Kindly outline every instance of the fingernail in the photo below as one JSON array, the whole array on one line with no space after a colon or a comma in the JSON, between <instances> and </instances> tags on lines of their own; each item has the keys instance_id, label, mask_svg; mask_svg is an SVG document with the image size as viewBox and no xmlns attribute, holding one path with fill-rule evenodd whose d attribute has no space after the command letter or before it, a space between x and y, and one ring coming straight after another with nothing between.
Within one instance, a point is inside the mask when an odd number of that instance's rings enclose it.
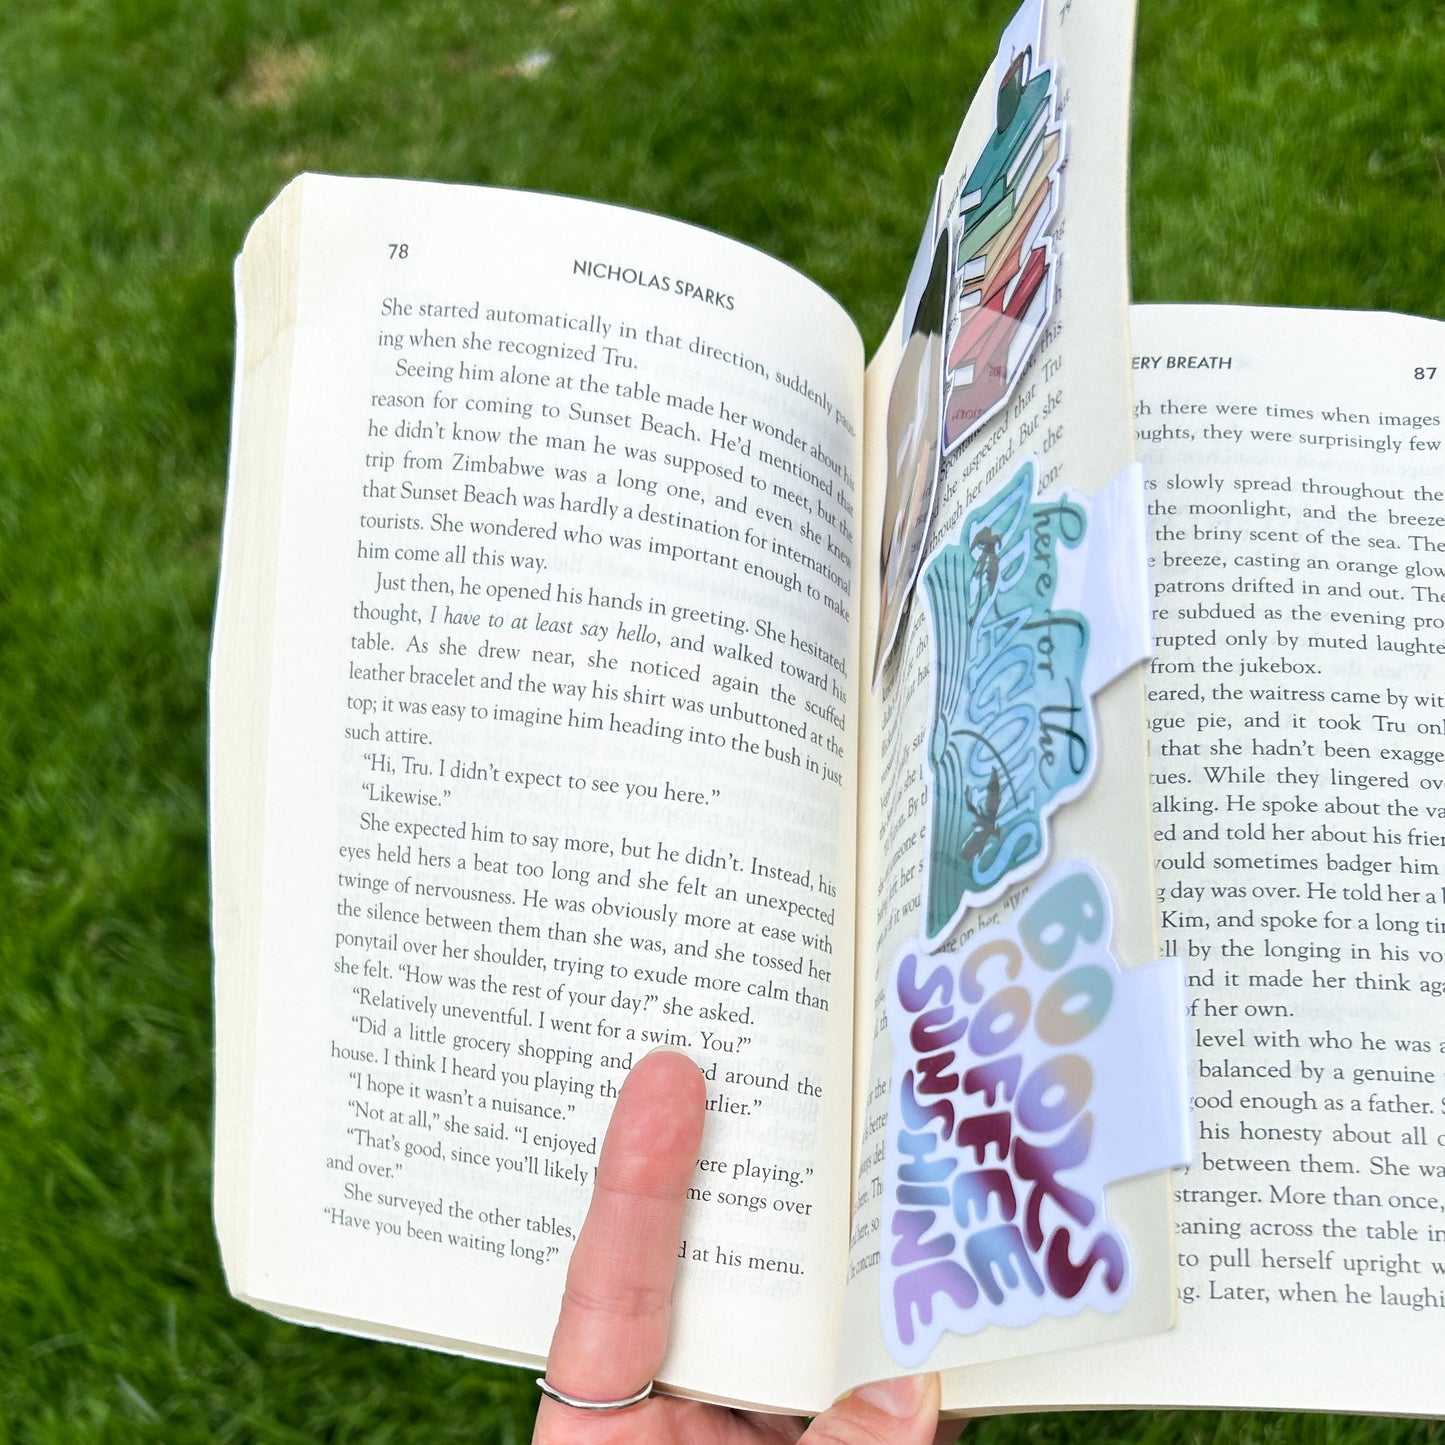
<instances>
[{"instance_id":1,"label":"fingernail","mask_svg":"<svg viewBox=\"0 0 1445 1445\"><path fill-rule=\"evenodd\" d=\"M856 1396L875 1408L898 1419L910 1419L917 1413L922 1402L923 1380L921 1376L906 1376L872 1382L858 1388L855 1392Z\"/></svg>"}]
</instances>

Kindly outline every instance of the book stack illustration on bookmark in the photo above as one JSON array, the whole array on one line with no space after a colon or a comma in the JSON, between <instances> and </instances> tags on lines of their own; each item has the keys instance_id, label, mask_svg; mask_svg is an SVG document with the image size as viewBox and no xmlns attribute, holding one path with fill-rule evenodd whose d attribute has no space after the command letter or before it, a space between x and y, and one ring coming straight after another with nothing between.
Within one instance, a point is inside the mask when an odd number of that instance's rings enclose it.
<instances>
[{"instance_id":1,"label":"book stack illustration on bookmark","mask_svg":"<svg viewBox=\"0 0 1445 1445\"><path fill-rule=\"evenodd\" d=\"M1050 271L1055 264L1050 230L1058 211L1058 185L1064 150L1064 128L1056 117L1055 74L1039 65L1037 45L1028 43L1016 52L997 89L996 129L966 179L952 218L953 274L945 359L944 449L951 452L993 415L1005 401L1046 324L1051 305Z\"/></svg>"}]
</instances>

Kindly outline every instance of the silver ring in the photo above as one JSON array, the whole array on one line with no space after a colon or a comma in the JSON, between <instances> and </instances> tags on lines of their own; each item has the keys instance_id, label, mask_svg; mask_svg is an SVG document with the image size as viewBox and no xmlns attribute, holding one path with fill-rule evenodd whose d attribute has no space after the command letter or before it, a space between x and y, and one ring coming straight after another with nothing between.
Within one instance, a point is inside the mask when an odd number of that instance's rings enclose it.
<instances>
[{"instance_id":1,"label":"silver ring","mask_svg":"<svg viewBox=\"0 0 1445 1445\"><path fill-rule=\"evenodd\" d=\"M545 1396L563 1405L576 1410L598 1413L620 1412L641 1404L653 1394L654 1382L650 1381L634 1395L621 1399L609 1401L595 1401L583 1399L566 1394L550 1384L544 1375L536 1378L536 1383Z\"/></svg>"}]
</instances>

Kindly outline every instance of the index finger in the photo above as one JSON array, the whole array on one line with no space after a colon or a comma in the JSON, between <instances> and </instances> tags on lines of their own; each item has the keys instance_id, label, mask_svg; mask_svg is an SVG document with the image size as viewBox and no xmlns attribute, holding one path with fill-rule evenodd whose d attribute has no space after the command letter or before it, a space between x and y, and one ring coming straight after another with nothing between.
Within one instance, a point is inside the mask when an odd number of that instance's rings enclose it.
<instances>
[{"instance_id":1,"label":"index finger","mask_svg":"<svg viewBox=\"0 0 1445 1445\"><path fill-rule=\"evenodd\" d=\"M547 1380L558 1390L581 1399L599 1401L627 1398L653 1379L665 1355L681 1219L700 1146L705 1109L705 1085L696 1064L680 1053L651 1053L634 1066L617 1099L599 1159L592 1200L569 1265L566 1288L548 1359ZM546 1398L539 1407L537 1441L549 1438L549 1427L575 1434L580 1415Z\"/></svg>"}]
</instances>

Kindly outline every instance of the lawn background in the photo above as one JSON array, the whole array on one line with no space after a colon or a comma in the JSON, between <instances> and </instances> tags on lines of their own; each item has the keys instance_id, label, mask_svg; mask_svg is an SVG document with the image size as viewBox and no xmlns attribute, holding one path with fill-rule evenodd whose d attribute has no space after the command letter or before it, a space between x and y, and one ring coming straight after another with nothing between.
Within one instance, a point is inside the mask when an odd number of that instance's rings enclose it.
<instances>
[{"instance_id":1,"label":"lawn background","mask_svg":"<svg viewBox=\"0 0 1445 1445\"><path fill-rule=\"evenodd\" d=\"M534 1393L529 1375L285 1326L229 1301L210 1226L211 1025L205 811L205 679L225 470L233 329L230 264L250 220L297 169L399 174L572 192L666 212L751 241L813 275L854 313L871 348L892 315L932 185L1011 5L990 0L715 0L711 3L498 0L27 0L0 14L0 931L0 1442L526 1441ZM1132 175L1133 281L1136 298L1387 308L1442 315L1445 14L1426 0L1141 0ZM1101 1441L1336 1444L1440 1440L1436 1422L1192 1413L1002 1418L970 1427L976 1445Z\"/></svg>"}]
</instances>

